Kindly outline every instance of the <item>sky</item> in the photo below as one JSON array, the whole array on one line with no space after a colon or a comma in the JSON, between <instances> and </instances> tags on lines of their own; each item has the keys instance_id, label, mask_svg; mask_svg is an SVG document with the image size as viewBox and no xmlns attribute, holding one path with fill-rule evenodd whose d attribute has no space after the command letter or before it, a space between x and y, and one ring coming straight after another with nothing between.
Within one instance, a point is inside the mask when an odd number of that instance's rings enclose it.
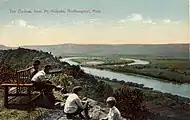
<instances>
[{"instance_id":1,"label":"sky","mask_svg":"<svg viewBox=\"0 0 190 120\"><path fill-rule=\"evenodd\" d=\"M107 0L0 0L0 44L11 46L34 45L39 45L62 44L66 43L87 44L157 44L180 43L190 43L189 38L189 0L121 0L115 1Z\"/></svg>"}]
</instances>

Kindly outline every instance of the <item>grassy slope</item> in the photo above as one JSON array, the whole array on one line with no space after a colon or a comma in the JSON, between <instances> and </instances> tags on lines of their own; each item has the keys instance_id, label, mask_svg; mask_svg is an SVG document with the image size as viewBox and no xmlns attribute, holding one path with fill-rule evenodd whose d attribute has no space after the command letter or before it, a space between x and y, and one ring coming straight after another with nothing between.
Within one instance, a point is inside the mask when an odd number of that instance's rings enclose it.
<instances>
[{"instance_id":1,"label":"grassy slope","mask_svg":"<svg viewBox=\"0 0 190 120\"><path fill-rule=\"evenodd\" d=\"M15 110L11 109L10 111L10 109L6 109L0 110L0 119L3 120L36 120L38 117L48 113L49 110L48 110L44 108L37 108L37 109L29 113L27 111Z\"/></svg>"}]
</instances>

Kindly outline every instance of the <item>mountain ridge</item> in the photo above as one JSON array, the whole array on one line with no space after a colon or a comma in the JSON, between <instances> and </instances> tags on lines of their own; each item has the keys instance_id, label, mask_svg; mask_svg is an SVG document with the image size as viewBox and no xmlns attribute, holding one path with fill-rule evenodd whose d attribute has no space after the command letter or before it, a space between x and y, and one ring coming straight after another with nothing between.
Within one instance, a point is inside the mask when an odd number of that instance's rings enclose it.
<instances>
[{"instance_id":1,"label":"mountain ridge","mask_svg":"<svg viewBox=\"0 0 190 120\"><path fill-rule=\"evenodd\" d=\"M59 56L64 56L71 55L72 56L88 55L100 56L117 54L128 55L154 55L166 57L179 57L188 58L189 56L189 44L187 43L183 43L181 44L67 44L47 45L31 45L19 46L21 47L29 49L33 49L40 50L47 52L52 52L54 55ZM7 47L5 46L1 48L1 46L0 45L0 49L13 49L18 47Z\"/></svg>"}]
</instances>

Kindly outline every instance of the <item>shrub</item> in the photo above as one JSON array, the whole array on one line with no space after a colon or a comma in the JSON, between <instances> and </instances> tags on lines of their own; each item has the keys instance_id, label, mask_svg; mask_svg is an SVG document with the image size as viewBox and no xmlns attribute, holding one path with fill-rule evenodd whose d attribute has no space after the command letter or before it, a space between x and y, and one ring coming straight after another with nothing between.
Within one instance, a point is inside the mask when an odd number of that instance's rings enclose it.
<instances>
[{"instance_id":1,"label":"shrub","mask_svg":"<svg viewBox=\"0 0 190 120\"><path fill-rule=\"evenodd\" d=\"M114 95L115 99L116 97L117 103L116 105L117 107L121 112L122 116L131 120L147 120L147 119L149 115L149 113L147 109L143 104L144 99L145 101L145 96L143 92L141 90L137 89L132 89L125 86L124 86L120 88L115 90Z\"/></svg>"}]
</instances>

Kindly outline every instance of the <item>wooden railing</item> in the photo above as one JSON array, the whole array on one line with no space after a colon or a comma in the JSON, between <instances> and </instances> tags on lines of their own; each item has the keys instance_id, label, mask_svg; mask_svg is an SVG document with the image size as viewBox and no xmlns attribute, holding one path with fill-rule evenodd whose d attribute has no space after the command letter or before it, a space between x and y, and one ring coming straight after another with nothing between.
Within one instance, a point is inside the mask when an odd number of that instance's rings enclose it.
<instances>
[{"instance_id":1,"label":"wooden railing","mask_svg":"<svg viewBox=\"0 0 190 120\"><path fill-rule=\"evenodd\" d=\"M16 74L16 80L17 78L16 82L17 80L17 84L26 83L31 83L31 71L32 67L29 68L17 71Z\"/></svg>"}]
</instances>

